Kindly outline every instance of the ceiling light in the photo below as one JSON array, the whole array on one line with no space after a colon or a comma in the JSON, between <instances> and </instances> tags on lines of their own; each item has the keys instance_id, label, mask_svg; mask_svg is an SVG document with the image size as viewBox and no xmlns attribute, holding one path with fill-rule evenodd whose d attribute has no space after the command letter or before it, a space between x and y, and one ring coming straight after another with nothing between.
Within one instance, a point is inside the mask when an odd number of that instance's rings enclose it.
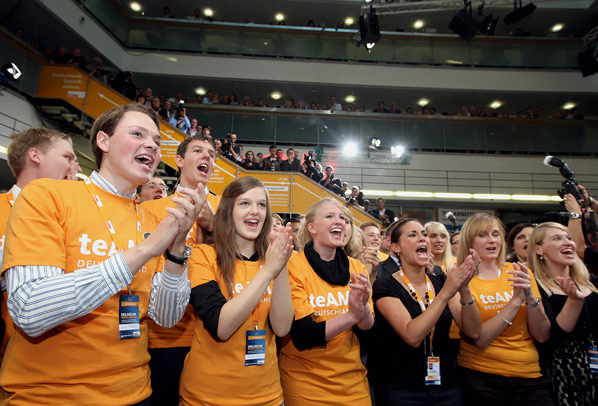
<instances>
[{"instance_id":1,"label":"ceiling light","mask_svg":"<svg viewBox=\"0 0 598 406\"><path fill-rule=\"evenodd\" d=\"M431 192L417 192L401 191L397 191L393 193L395 194L393 195L400 197L418 197L429 198L433 197L433 193Z\"/></svg>"},{"instance_id":2,"label":"ceiling light","mask_svg":"<svg viewBox=\"0 0 598 406\"><path fill-rule=\"evenodd\" d=\"M433 197L440 198L462 199L470 199L472 198L472 194L466 193L454 193L436 192Z\"/></svg>"},{"instance_id":3,"label":"ceiling light","mask_svg":"<svg viewBox=\"0 0 598 406\"><path fill-rule=\"evenodd\" d=\"M199 87L195 89L195 93L198 95L204 95L206 94L206 90L204 88L200 87Z\"/></svg>"},{"instance_id":4,"label":"ceiling light","mask_svg":"<svg viewBox=\"0 0 598 406\"><path fill-rule=\"evenodd\" d=\"M427 105L429 102L429 100L424 98L420 99L417 103L418 105L423 107Z\"/></svg>"},{"instance_id":5,"label":"ceiling light","mask_svg":"<svg viewBox=\"0 0 598 406\"><path fill-rule=\"evenodd\" d=\"M282 96L283 95L279 92L276 91L270 94L271 98L275 100L279 100Z\"/></svg>"},{"instance_id":6,"label":"ceiling light","mask_svg":"<svg viewBox=\"0 0 598 406\"><path fill-rule=\"evenodd\" d=\"M504 23L508 25L518 22L526 18L532 14L537 7L532 3L527 4L526 6L522 6L522 2L523 1L519 0L519 7L517 7L517 0L514 1L515 10L509 14L504 17Z\"/></svg>"},{"instance_id":7,"label":"ceiling light","mask_svg":"<svg viewBox=\"0 0 598 406\"><path fill-rule=\"evenodd\" d=\"M512 195L512 199L522 201L520 200L531 201L548 201L552 198L551 197L547 195Z\"/></svg>"},{"instance_id":8,"label":"ceiling light","mask_svg":"<svg viewBox=\"0 0 598 406\"><path fill-rule=\"evenodd\" d=\"M424 26L424 22L421 20L417 20L413 25L414 28L416 29L420 29Z\"/></svg>"},{"instance_id":9,"label":"ceiling light","mask_svg":"<svg viewBox=\"0 0 598 406\"><path fill-rule=\"evenodd\" d=\"M351 17L347 17L344 21L346 26L352 25L355 22L353 18Z\"/></svg>"},{"instance_id":10,"label":"ceiling light","mask_svg":"<svg viewBox=\"0 0 598 406\"><path fill-rule=\"evenodd\" d=\"M564 25L559 23L557 24L555 24L551 29L552 32L557 32L561 31L564 27Z\"/></svg>"},{"instance_id":11,"label":"ceiling light","mask_svg":"<svg viewBox=\"0 0 598 406\"><path fill-rule=\"evenodd\" d=\"M445 63L454 64L462 65L463 63L462 61L450 60L451 59L445 61L447 62Z\"/></svg>"},{"instance_id":12,"label":"ceiling light","mask_svg":"<svg viewBox=\"0 0 598 406\"><path fill-rule=\"evenodd\" d=\"M489 107L493 109L497 109L501 107L502 106L502 102L498 101L493 101L490 105Z\"/></svg>"},{"instance_id":13,"label":"ceiling light","mask_svg":"<svg viewBox=\"0 0 598 406\"><path fill-rule=\"evenodd\" d=\"M139 3L135 2L131 2L130 5L130 7L133 11L138 12L141 10L141 5Z\"/></svg>"},{"instance_id":14,"label":"ceiling light","mask_svg":"<svg viewBox=\"0 0 598 406\"><path fill-rule=\"evenodd\" d=\"M203 10L203 14L208 17L212 17L214 14L213 10L209 8L207 8Z\"/></svg>"},{"instance_id":15,"label":"ceiling light","mask_svg":"<svg viewBox=\"0 0 598 406\"><path fill-rule=\"evenodd\" d=\"M404 147L399 145L397 145L391 147L391 151L392 157L398 158L402 156L404 152Z\"/></svg>"},{"instance_id":16,"label":"ceiling light","mask_svg":"<svg viewBox=\"0 0 598 406\"><path fill-rule=\"evenodd\" d=\"M275 16L276 21L283 21L285 18L284 14L280 13L277 13Z\"/></svg>"},{"instance_id":17,"label":"ceiling light","mask_svg":"<svg viewBox=\"0 0 598 406\"><path fill-rule=\"evenodd\" d=\"M483 194L479 193L481 194L474 194L472 195L474 199L491 200L511 200L512 196L508 194Z\"/></svg>"},{"instance_id":18,"label":"ceiling light","mask_svg":"<svg viewBox=\"0 0 598 406\"><path fill-rule=\"evenodd\" d=\"M565 104L561 107L564 108L562 109L569 110L575 107L576 105L575 103L569 102Z\"/></svg>"},{"instance_id":19,"label":"ceiling light","mask_svg":"<svg viewBox=\"0 0 598 406\"><path fill-rule=\"evenodd\" d=\"M363 190L362 188L361 192L362 191L364 195L373 196L393 196L394 194L394 192L386 190Z\"/></svg>"},{"instance_id":20,"label":"ceiling light","mask_svg":"<svg viewBox=\"0 0 598 406\"><path fill-rule=\"evenodd\" d=\"M346 96L344 100L348 103L352 103L355 102L356 98L354 95L350 95Z\"/></svg>"},{"instance_id":21,"label":"ceiling light","mask_svg":"<svg viewBox=\"0 0 598 406\"><path fill-rule=\"evenodd\" d=\"M7 147L0 145L0 153L6 154L7 152Z\"/></svg>"},{"instance_id":22,"label":"ceiling light","mask_svg":"<svg viewBox=\"0 0 598 406\"><path fill-rule=\"evenodd\" d=\"M354 143L349 143L345 145L343 149L344 155L348 157L355 157L357 153L357 145Z\"/></svg>"},{"instance_id":23,"label":"ceiling light","mask_svg":"<svg viewBox=\"0 0 598 406\"><path fill-rule=\"evenodd\" d=\"M20 77L22 73L21 72L15 63L11 62L8 62L0 68L0 78L1 78L5 81L4 77L5 78L7 79L16 81Z\"/></svg>"},{"instance_id":24,"label":"ceiling light","mask_svg":"<svg viewBox=\"0 0 598 406\"><path fill-rule=\"evenodd\" d=\"M371 149L377 149L381 144L381 140L378 138L374 137L370 137L370 138L368 141L368 148Z\"/></svg>"}]
</instances>

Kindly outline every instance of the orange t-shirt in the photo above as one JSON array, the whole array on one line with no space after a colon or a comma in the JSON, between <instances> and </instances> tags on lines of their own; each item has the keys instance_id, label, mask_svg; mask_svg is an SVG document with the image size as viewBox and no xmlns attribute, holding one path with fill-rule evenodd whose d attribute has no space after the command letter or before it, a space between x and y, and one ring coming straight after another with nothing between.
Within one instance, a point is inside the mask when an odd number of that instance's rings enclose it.
<instances>
[{"instance_id":1,"label":"orange t-shirt","mask_svg":"<svg viewBox=\"0 0 598 406\"><path fill-rule=\"evenodd\" d=\"M112 296L101 305L84 316L64 323L37 337L30 337L18 329L9 344L0 373L1 398L3 405L109 405L131 405L147 398L151 393L147 346L147 312L152 278L156 269L157 259L153 258L134 277L131 287L131 293L140 297L139 309L141 338L119 340L119 295L126 293L125 289ZM117 246L127 248L135 244L138 237L137 224L139 219L142 236L151 233L157 225L156 219L140 207L137 214L133 200L111 194L94 185L95 192L100 198L116 231L115 244L95 202L83 182L71 182L42 179L29 183L20 194L11 213L8 224L2 271L15 266L40 265L59 267L67 273L102 262L117 252Z\"/></svg>"},{"instance_id":2,"label":"orange t-shirt","mask_svg":"<svg viewBox=\"0 0 598 406\"><path fill-rule=\"evenodd\" d=\"M458 364L464 367L482 372L511 377L536 378L541 376L538 353L534 344L534 340L529 332L527 324L527 309L525 305L520 308L511 325L483 350L465 340L461 340L461 347L458 359ZM511 299L513 292L512 288L507 280L511 275L506 272L513 270L513 264L507 262L503 265L501 274L498 278L491 280L485 280L475 277L470 281L469 286L477 306L483 322L495 316ZM536 297L541 297L533 273L529 271L531 277L532 289Z\"/></svg>"},{"instance_id":3,"label":"orange t-shirt","mask_svg":"<svg viewBox=\"0 0 598 406\"><path fill-rule=\"evenodd\" d=\"M385 260L389 258L389 254L383 253L385 252L380 251L379 253L378 251L378 255L380 259L380 262L384 262Z\"/></svg>"},{"instance_id":4,"label":"orange t-shirt","mask_svg":"<svg viewBox=\"0 0 598 406\"><path fill-rule=\"evenodd\" d=\"M0 363L1 365L9 341L16 331L11 317L8 311L7 302L7 292L3 290L1 300L2 300L1 305L2 306L1 313L2 319L4 320L6 328L0 349ZM11 190L7 193L0 194L0 247L4 248L6 229L9 215L15 200ZM0 257L0 265L2 260Z\"/></svg>"},{"instance_id":5,"label":"orange t-shirt","mask_svg":"<svg viewBox=\"0 0 598 406\"><path fill-rule=\"evenodd\" d=\"M296 348L289 336L285 338L279 359L281 380L284 392L286 406L356 405L363 406L371 405L369 386L366 376L366 370L361 361L359 340L351 327L327 342L326 347L315 347L301 351ZM313 270L303 252L294 256L289 260L288 268L296 320L311 315L315 322L320 322L331 319L348 311L349 285L339 286L330 284L319 277ZM357 260L349 257L351 273L367 272L363 264Z\"/></svg>"},{"instance_id":6,"label":"orange t-shirt","mask_svg":"<svg viewBox=\"0 0 598 406\"><path fill-rule=\"evenodd\" d=\"M160 326L150 319L148 319L149 331L149 348L163 348L190 347L193 338L193 334L198 317L196 312L189 303L182 318L173 328L167 328ZM167 214L166 208L176 206L172 199L173 195L164 198L146 201L140 205L156 216L161 222ZM215 213L220 201L220 197L207 193L207 199ZM187 237L186 243L189 247L194 246L197 224L194 224ZM158 269L162 269L165 258L161 257Z\"/></svg>"},{"instance_id":7,"label":"orange t-shirt","mask_svg":"<svg viewBox=\"0 0 598 406\"><path fill-rule=\"evenodd\" d=\"M231 406L243 405L278 406L283 403L283 397L276 354L275 335L269 325L269 316L272 284L271 283L252 313L228 340L222 341L214 338L205 327L201 318L196 325L194 339L186 359L180 381L180 405ZM228 290L216 263L216 253L212 245L198 245L194 247L188 264L190 281L193 288L212 281L217 282L224 297L229 298ZM265 365L245 366L246 331L255 329L255 322L258 329L266 329L266 342ZM262 261L245 261L237 259L233 288L233 297L242 292L244 286L248 285L263 265Z\"/></svg>"}]
</instances>

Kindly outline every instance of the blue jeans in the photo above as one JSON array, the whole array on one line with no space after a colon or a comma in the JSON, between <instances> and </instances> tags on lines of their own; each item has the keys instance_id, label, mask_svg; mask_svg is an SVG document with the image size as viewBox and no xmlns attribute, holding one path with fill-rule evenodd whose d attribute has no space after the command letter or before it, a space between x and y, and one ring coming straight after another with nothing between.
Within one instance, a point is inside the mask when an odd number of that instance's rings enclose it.
<instances>
[{"instance_id":1,"label":"blue jeans","mask_svg":"<svg viewBox=\"0 0 598 406\"><path fill-rule=\"evenodd\" d=\"M375 389L376 402L377 406L461 406L461 396L459 387L441 388L429 387L424 390L413 390L401 388L394 385L381 385Z\"/></svg>"}]
</instances>

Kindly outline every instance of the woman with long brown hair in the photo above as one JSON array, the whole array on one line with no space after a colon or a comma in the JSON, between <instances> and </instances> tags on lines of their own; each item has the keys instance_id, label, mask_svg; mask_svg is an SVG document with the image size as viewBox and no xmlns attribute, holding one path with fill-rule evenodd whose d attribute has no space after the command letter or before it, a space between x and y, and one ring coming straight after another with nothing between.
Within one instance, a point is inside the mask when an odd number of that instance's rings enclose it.
<instances>
[{"instance_id":1,"label":"woman with long brown hair","mask_svg":"<svg viewBox=\"0 0 598 406\"><path fill-rule=\"evenodd\" d=\"M289 228L283 228L272 244L268 246L272 220L267 192L262 183L254 177L244 177L234 181L224 190L214 222L214 245L200 245L195 247L189 261L189 277L192 288L190 303L198 313L199 317L190 351L185 361L180 384L181 405L232 405L278 406L284 403L279 375L274 335L284 336L289 332L293 318L293 308L286 265L292 251L292 239Z\"/></svg>"}]
</instances>

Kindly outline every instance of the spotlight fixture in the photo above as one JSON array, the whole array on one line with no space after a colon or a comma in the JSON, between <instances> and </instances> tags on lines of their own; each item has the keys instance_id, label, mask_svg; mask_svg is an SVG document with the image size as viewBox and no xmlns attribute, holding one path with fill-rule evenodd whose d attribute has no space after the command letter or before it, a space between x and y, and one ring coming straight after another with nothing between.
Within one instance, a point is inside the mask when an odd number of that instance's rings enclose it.
<instances>
[{"instance_id":1,"label":"spotlight fixture","mask_svg":"<svg viewBox=\"0 0 598 406\"><path fill-rule=\"evenodd\" d=\"M397 158L401 157L403 155L404 151L404 147L399 145L397 145L391 147L391 151L392 157Z\"/></svg>"},{"instance_id":2,"label":"spotlight fixture","mask_svg":"<svg viewBox=\"0 0 598 406\"><path fill-rule=\"evenodd\" d=\"M454 16L449 24L448 28L458 35L463 39L468 42L477 35L480 30L478 21L474 17L472 13L471 5L471 1L464 0L464 9L461 10ZM469 6L469 11L466 10Z\"/></svg>"},{"instance_id":3,"label":"spotlight fixture","mask_svg":"<svg viewBox=\"0 0 598 406\"><path fill-rule=\"evenodd\" d=\"M368 148L371 149L376 150L381 144L381 140L378 138L374 137L370 137L368 141Z\"/></svg>"},{"instance_id":4,"label":"spotlight fixture","mask_svg":"<svg viewBox=\"0 0 598 406\"><path fill-rule=\"evenodd\" d=\"M380 39L380 30L378 18L373 7L374 6L370 6L370 10L359 17L359 30L362 42L365 46L369 53L371 50Z\"/></svg>"},{"instance_id":5,"label":"spotlight fixture","mask_svg":"<svg viewBox=\"0 0 598 406\"><path fill-rule=\"evenodd\" d=\"M532 14L537 7L532 3L522 6L522 0L519 0L519 7L517 7L517 0L514 0L514 6L515 10L504 17L504 23L508 25L518 22L526 18Z\"/></svg>"},{"instance_id":6,"label":"spotlight fixture","mask_svg":"<svg viewBox=\"0 0 598 406\"><path fill-rule=\"evenodd\" d=\"M17 81L21 75L21 72L15 63L11 62L8 62L0 68L0 78L4 79L5 81L8 80L12 80Z\"/></svg>"},{"instance_id":7,"label":"spotlight fixture","mask_svg":"<svg viewBox=\"0 0 598 406\"><path fill-rule=\"evenodd\" d=\"M598 73L598 42L594 41L594 42L585 47L578 55L577 60L583 77L585 77Z\"/></svg>"},{"instance_id":8,"label":"spotlight fixture","mask_svg":"<svg viewBox=\"0 0 598 406\"><path fill-rule=\"evenodd\" d=\"M345 156L350 157L355 157L357 153L357 145L354 143L349 143L345 145L343 151Z\"/></svg>"}]
</instances>

